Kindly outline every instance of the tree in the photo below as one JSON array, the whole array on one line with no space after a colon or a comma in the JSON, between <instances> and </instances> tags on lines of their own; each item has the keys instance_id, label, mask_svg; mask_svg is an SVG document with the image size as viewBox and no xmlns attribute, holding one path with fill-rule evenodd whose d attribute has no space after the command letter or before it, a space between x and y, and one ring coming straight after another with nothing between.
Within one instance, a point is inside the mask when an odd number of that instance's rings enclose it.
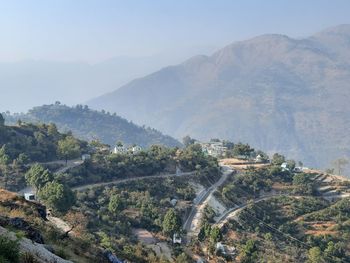
<instances>
[{"instance_id":1,"label":"tree","mask_svg":"<svg viewBox=\"0 0 350 263\"><path fill-rule=\"evenodd\" d=\"M123 142L118 140L116 143L116 146L119 147L123 147Z\"/></svg>"},{"instance_id":2,"label":"tree","mask_svg":"<svg viewBox=\"0 0 350 263\"><path fill-rule=\"evenodd\" d=\"M53 136L57 136L59 133L57 127L54 123L50 123L47 128L48 131L48 135Z\"/></svg>"},{"instance_id":3,"label":"tree","mask_svg":"<svg viewBox=\"0 0 350 263\"><path fill-rule=\"evenodd\" d=\"M233 152L234 156L245 156L245 158L249 158L250 154L255 151L254 150L254 149L249 146L248 144L244 144L239 142L240 143L235 144L233 148Z\"/></svg>"},{"instance_id":4,"label":"tree","mask_svg":"<svg viewBox=\"0 0 350 263\"><path fill-rule=\"evenodd\" d=\"M287 168L290 170L288 171L293 171L294 170L296 166L296 162L293 160L289 160L285 161L287 162Z\"/></svg>"},{"instance_id":5,"label":"tree","mask_svg":"<svg viewBox=\"0 0 350 263\"><path fill-rule=\"evenodd\" d=\"M244 246L243 246L240 257L241 257L241 262L244 263L254 263L258 261L257 249L256 244L254 240L248 240Z\"/></svg>"},{"instance_id":6,"label":"tree","mask_svg":"<svg viewBox=\"0 0 350 263\"><path fill-rule=\"evenodd\" d=\"M0 262L4 262L5 263L9 262L14 263L19 262L19 244L17 240L12 240L7 237L3 236L0 236Z\"/></svg>"},{"instance_id":7,"label":"tree","mask_svg":"<svg viewBox=\"0 0 350 263\"><path fill-rule=\"evenodd\" d=\"M275 153L272 158L271 164L272 163L274 165L280 165L285 162L285 157L283 155L276 153Z\"/></svg>"},{"instance_id":8,"label":"tree","mask_svg":"<svg viewBox=\"0 0 350 263\"><path fill-rule=\"evenodd\" d=\"M164 218L162 226L163 228L163 232L172 237L174 233L180 231L181 229L181 219L177 213L176 213L175 209L172 208L168 210Z\"/></svg>"},{"instance_id":9,"label":"tree","mask_svg":"<svg viewBox=\"0 0 350 263\"><path fill-rule=\"evenodd\" d=\"M5 124L5 120L2 114L0 112L0 126L4 126Z\"/></svg>"},{"instance_id":10,"label":"tree","mask_svg":"<svg viewBox=\"0 0 350 263\"><path fill-rule=\"evenodd\" d=\"M28 156L24 153L20 153L18 157L17 158L18 163L21 164L28 164L30 160Z\"/></svg>"},{"instance_id":11,"label":"tree","mask_svg":"<svg viewBox=\"0 0 350 263\"><path fill-rule=\"evenodd\" d=\"M25 177L26 180L28 184L38 189L42 188L45 184L53 180L54 179L53 175L50 171L46 169L41 165L36 163L37 164L32 165L30 169L26 172Z\"/></svg>"},{"instance_id":12,"label":"tree","mask_svg":"<svg viewBox=\"0 0 350 263\"><path fill-rule=\"evenodd\" d=\"M336 172L339 174L337 175L341 175L343 173L344 167L348 165L349 164L349 160L345 158L340 158L333 161L334 168L335 166Z\"/></svg>"},{"instance_id":13,"label":"tree","mask_svg":"<svg viewBox=\"0 0 350 263\"><path fill-rule=\"evenodd\" d=\"M185 253L181 253L181 254L177 256L175 262L178 263L187 263L192 262L192 259Z\"/></svg>"},{"instance_id":14,"label":"tree","mask_svg":"<svg viewBox=\"0 0 350 263\"><path fill-rule=\"evenodd\" d=\"M108 205L108 209L112 214L116 215L122 208L123 204L122 200L120 196L115 194L110 197L110 200Z\"/></svg>"},{"instance_id":15,"label":"tree","mask_svg":"<svg viewBox=\"0 0 350 263\"><path fill-rule=\"evenodd\" d=\"M221 232L219 227L213 227L210 232L210 237L211 241L216 243L216 242L220 241L222 237Z\"/></svg>"},{"instance_id":16,"label":"tree","mask_svg":"<svg viewBox=\"0 0 350 263\"><path fill-rule=\"evenodd\" d=\"M71 231L75 230L75 233L81 235L86 229L86 227L88 223L88 219L80 212L75 212L71 211L70 213L69 211L65 217L65 220L69 223L70 227L70 229L66 231L63 237L68 237L68 235Z\"/></svg>"},{"instance_id":17,"label":"tree","mask_svg":"<svg viewBox=\"0 0 350 263\"><path fill-rule=\"evenodd\" d=\"M304 194L312 194L314 190L314 185L312 180L309 174L302 173L298 173L293 176L293 184L295 187L294 191L297 193Z\"/></svg>"},{"instance_id":18,"label":"tree","mask_svg":"<svg viewBox=\"0 0 350 263\"><path fill-rule=\"evenodd\" d=\"M58 141L58 152L59 156L60 156L66 160L66 164L68 160L68 158L74 158L78 157L81 153L80 145L79 144L78 140L76 139L72 136L67 136L63 139Z\"/></svg>"},{"instance_id":19,"label":"tree","mask_svg":"<svg viewBox=\"0 0 350 263\"><path fill-rule=\"evenodd\" d=\"M187 147L190 145L195 143L195 140L191 138L191 137L187 135L188 136L183 137L182 141L184 146Z\"/></svg>"},{"instance_id":20,"label":"tree","mask_svg":"<svg viewBox=\"0 0 350 263\"><path fill-rule=\"evenodd\" d=\"M7 165L9 163L10 159L9 155L7 153L6 144L4 145L0 148L0 165Z\"/></svg>"},{"instance_id":21,"label":"tree","mask_svg":"<svg viewBox=\"0 0 350 263\"><path fill-rule=\"evenodd\" d=\"M323 256L322 258L322 253L320 248L318 247L313 247L309 249L308 254L308 263L321 263L325 262Z\"/></svg>"},{"instance_id":22,"label":"tree","mask_svg":"<svg viewBox=\"0 0 350 263\"><path fill-rule=\"evenodd\" d=\"M40 189L38 194L40 199L43 200L46 205L55 210L59 212L63 212L63 213L70 209L73 204L74 206L75 200L75 196L71 189L64 185L54 181L55 182L49 182L44 186Z\"/></svg>"}]
</instances>

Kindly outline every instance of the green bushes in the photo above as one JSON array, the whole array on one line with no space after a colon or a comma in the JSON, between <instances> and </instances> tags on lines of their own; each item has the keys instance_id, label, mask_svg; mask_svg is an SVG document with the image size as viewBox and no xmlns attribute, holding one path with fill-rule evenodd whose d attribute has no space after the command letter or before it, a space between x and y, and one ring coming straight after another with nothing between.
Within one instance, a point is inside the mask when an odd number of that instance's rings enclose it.
<instances>
[{"instance_id":1,"label":"green bushes","mask_svg":"<svg viewBox=\"0 0 350 263\"><path fill-rule=\"evenodd\" d=\"M0 262L3 263L15 263L19 262L19 245L18 241L13 241L8 238L4 236L0 236Z\"/></svg>"}]
</instances>

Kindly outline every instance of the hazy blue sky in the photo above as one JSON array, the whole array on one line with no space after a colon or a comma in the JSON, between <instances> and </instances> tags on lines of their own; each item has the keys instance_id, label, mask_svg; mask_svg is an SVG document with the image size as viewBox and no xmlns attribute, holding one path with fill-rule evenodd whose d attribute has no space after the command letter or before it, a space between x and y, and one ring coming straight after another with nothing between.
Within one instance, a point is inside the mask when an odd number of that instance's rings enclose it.
<instances>
[{"instance_id":1,"label":"hazy blue sky","mask_svg":"<svg viewBox=\"0 0 350 263\"><path fill-rule=\"evenodd\" d=\"M306 36L320 30L337 24L350 23L350 0L344 0L204 0L48 0L0 0L0 61L11 61L25 59L46 59L93 62L116 56L124 55L131 56L149 55L182 47L207 46L215 46L220 47L232 42L265 33L283 33L293 37Z\"/></svg>"}]
</instances>

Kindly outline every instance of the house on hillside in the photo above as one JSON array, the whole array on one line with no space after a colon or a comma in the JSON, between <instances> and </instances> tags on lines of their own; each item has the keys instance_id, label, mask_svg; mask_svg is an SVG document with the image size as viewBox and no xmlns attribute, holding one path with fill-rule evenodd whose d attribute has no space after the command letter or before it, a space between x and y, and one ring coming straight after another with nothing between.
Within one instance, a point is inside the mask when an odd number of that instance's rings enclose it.
<instances>
[{"instance_id":1,"label":"house on hillside","mask_svg":"<svg viewBox=\"0 0 350 263\"><path fill-rule=\"evenodd\" d=\"M260 154L256 156L255 161L257 163L261 163L265 160L263 158Z\"/></svg>"},{"instance_id":2,"label":"house on hillside","mask_svg":"<svg viewBox=\"0 0 350 263\"><path fill-rule=\"evenodd\" d=\"M173 239L173 244L181 244L182 243L182 239L179 234L175 233L174 232Z\"/></svg>"},{"instance_id":3,"label":"house on hillside","mask_svg":"<svg viewBox=\"0 0 350 263\"><path fill-rule=\"evenodd\" d=\"M134 154L138 153L143 150L142 149L141 147L136 145L131 147L127 147L122 145L120 146L116 146L114 147L112 152L116 154L123 154L130 153Z\"/></svg>"},{"instance_id":4,"label":"house on hillside","mask_svg":"<svg viewBox=\"0 0 350 263\"><path fill-rule=\"evenodd\" d=\"M225 155L227 151L227 147L223 146L223 144L224 143L215 141L215 142L204 143L200 143L201 147L202 147L202 151L206 154L210 155L211 156L217 157Z\"/></svg>"},{"instance_id":5,"label":"house on hillside","mask_svg":"<svg viewBox=\"0 0 350 263\"><path fill-rule=\"evenodd\" d=\"M232 246L229 246L220 242L219 241L216 245L216 253L218 253L224 256L232 256L236 255L236 248Z\"/></svg>"},{"instance_id":6,"label":"house on hillside","mask_svg":"<svg viewBox=\"0 0 350 263\"><path fill-rule=\"evenodd\" d=\"M130 148L130 149L133 154L134 152L134 154L139 152L143 150L142 149L140 146L137 145Z\"/></svg>"},{"instance_id":7,"label":"house on hillside","mask_svg":"<svg viewBox=\"0 0 350 263\"><path fill-rule=\"evenodd\" d=\"M35 194L33 193L24 193L24 196L25 200L30 201L35 201L36 197L35 199Z\"/></svg>"},{"instance_id":8,"label":"house on hillside","mask_svg":"<svg viewBox=\"0 0 350 263\"><path fill-rule=\"evenodd\" d=\"M283 162L280 167L282 168L282 171L289 171L290 169L289 170L287 162Z\"/></svg>"},{"instance_id":9,"label":"house on hillside","mask_svg":"<svg viewBox=\"0 0 350 263\"><path fill-rule=\"evenodd\" d=\"M128 148L123 146L115 146L113 150L113 153L116 154L124 154L128 152Z\"/></svg>"}]
</instances>

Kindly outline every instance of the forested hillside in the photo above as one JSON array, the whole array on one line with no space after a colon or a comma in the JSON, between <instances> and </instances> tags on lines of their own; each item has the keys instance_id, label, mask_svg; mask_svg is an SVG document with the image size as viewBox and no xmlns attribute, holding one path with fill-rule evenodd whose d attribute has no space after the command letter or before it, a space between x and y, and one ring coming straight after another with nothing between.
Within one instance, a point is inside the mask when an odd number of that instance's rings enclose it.
<instances>
[{"instance_id":1,"label":"forested hillside","mask_svg":"<svg viewBox=\"0 0 350 263\"><path fill-rule=\"evenodd\" d=\"M169 146L180 146L180 143L172 137L164 135L157 130L147 127L140 127L116 115L103 111L95 111L90 109L86 106L78 105L75 107L69 107L58 103L36 107L30 110L25 114L4 114L7 122L14 123L19 120L27 122L40 123L55 123L60 131L71 131L77 137L87 140L99 140L110 145L114 145L118 140L128 145L136 144L143 147L147 147L155 144L159 144Z\"/></svg>"}]
</instances>

